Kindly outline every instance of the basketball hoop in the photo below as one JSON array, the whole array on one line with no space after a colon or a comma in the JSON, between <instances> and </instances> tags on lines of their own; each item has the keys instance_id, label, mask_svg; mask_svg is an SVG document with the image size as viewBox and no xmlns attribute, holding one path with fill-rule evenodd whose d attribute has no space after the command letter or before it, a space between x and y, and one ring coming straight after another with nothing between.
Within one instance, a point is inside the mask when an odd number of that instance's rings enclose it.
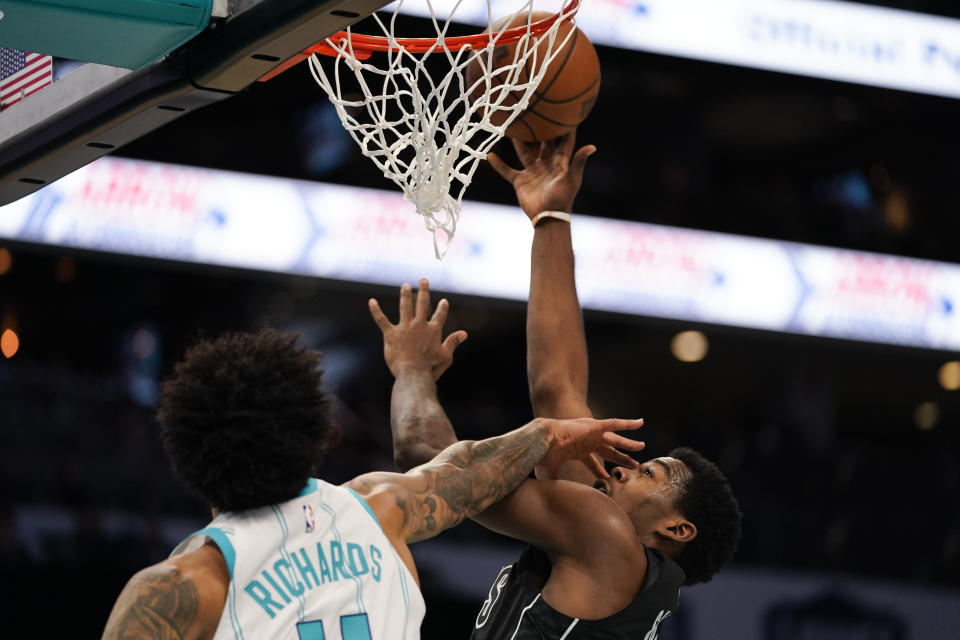
<instances>
[{"instance_id":1,"label":"basketball hoop","mask_svg":"<svg viewBox=\"0 0 960 640\"><path fill-rule=\"evenodd\" d=\"M403 191L404 198L413 204L433 236L436 259L442 258L456 232L462 199L478 164L498 142L511 122L527 107L548 66L574 32L570 30L556 43L559 25L574 18L581 0L570 0L558 13L539 21L532 20L532 0L506 18L495 23L488 6L488 27L486 33L448 38L446 34L461 2L456 3L445 21L438 20L431 2L427 0L437 37L424 38L397 38L393 32L400 1L387 24L375 13L373 17L383 36L355 34L350 29L337 33L305 52L313 77L326 92L347 131L367 156ZM447 71L428 70L424 63L433 55ZM317 53L334 58L333 69L328 73ZM302 57L289 61L283 68L296 64ZM345 86L352 73L354 87ZM382 53L380 65L372 53ZM518 20L524 21L520 26L507 28Z\"/></svg>"}]
</instances>

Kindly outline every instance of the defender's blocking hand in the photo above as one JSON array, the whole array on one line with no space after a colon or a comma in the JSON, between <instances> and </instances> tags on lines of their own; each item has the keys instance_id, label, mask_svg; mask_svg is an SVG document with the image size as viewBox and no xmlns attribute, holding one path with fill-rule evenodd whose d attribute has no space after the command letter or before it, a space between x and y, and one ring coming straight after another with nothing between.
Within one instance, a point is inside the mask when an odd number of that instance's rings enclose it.
<instances>
[{"instance_id":1,"label":"defender's blocking hand","mask_svg":"<svg viewBox=\"0 0 960 640\"><path fill-rule=\"evenodd\" d=\"M612 419L599 420L587 418L557 420L553 419L539 418L544 421L552 436L550 450L541 463L551 477L555 477L553 472L562 464L570 460L583 460L594 474L601 478L606 476L601 459L629 468L636 468L640 464L622 451L640 451L645 447L645 443L627 438L612 432L638 429L643 426L643 419L634 420Z\"/></svg>"},{"instance_id":2,"label":"defender's blocking hand","mask_svg":"<svg viewBox=\"0 0 960 640\"><path fill-rule=\"evenodd\" d=\"M414 304L411 285L405 284L401 286L398 324L393 324L385 315L376 299L369 299L368 306L373 319L383 333L384 341L384 356L389 369L395 377L405 368L409 367L430 372L435 381L452 364L454 350L467 339L467 332L462 330L451 333L442 341L443 326L449 310L449 302L445 299L441 299L431 317L430 312L429 283L425 277L419 280L419 290Z\"/></svg>"},{"instance_id":3,"label":"defender's blocking hand","mask_svg":"<svg viewBox=\"0 0 960 640\"><path fill-rule=\"evenodd\" d=\"M553 141L540 143L528 143L513 141L514 148L523 166L522 170L513 169L494 153L489 153L487 158L493 169L514 187L518 201L527 216L531 219L543 211L559 211L569 213L582 182L584 170L588 157L596 151L595 145L586 145L573 153L575 145L575 131Z\"/></svg>"}]
</instances>

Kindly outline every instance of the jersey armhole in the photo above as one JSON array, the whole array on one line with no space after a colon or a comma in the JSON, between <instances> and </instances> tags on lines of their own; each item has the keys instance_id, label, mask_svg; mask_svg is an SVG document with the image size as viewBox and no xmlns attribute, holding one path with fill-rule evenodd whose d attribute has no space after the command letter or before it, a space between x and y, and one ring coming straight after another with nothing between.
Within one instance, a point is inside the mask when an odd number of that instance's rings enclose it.
<instances>
[{"instance_id":1,"label":"jersey armhole","mask_svg":"<svg viewBox=\"0 0 960 640\"><path fill-rule=\"evenodd\" d=\"M223 530L217 527L209 527L196 531L187 538L187 540L199 536L205 536L214 542L223 556L227 565L231 581L233 580L236 555L235 549L227 536Z\"/></svg>"},{"instance_id":2,"label":"jersey armhole","mask_svg":"<svg viewBox=\"0 0 960 640\"><path fill-rule=\"evenodd\" d=\"M395 559L400 573L406 577L401 577L401 590L404 603L409 609L410 603L410 595L408 591L407 580L409 581L418 595L419 607L426 609L422 593L419 586L419 582L410 569L401 558L389 537L383 529L375 513L363 497L359 495L356 491L348 487L342 487L352 494L376 524L384 536Z\"/></svg>"},{"instance_id":3,"label":"jersey armhole","mask_svg":"<svg viewBox=\"0 0 960 640\"><path fill-rule=\"evenodd\" d=\"M371 517L381 531L383 530L376 515L372 509L366 501L355 491L347 486L346 490L352 494Z\"/></svg>"}]
</instances>

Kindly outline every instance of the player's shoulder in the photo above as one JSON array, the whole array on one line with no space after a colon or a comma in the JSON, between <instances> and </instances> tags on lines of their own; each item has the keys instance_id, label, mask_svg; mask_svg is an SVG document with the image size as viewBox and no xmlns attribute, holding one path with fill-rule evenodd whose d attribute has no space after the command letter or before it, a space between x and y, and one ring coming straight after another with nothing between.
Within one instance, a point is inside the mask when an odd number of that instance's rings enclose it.
<instances>
[{"instance_id":1,"label":"player's shoulder","mask_svg":"<svg viewBox=\"0 0 960 640\"><path fill-rule=\"evenodd\" d=\"M230 580L230 572L227 561L222 552L216 544L208 541L187 552L173 556L142 571L146 576L151 576L157 579L180 580L188 580L196 583L200 583L206 588L215 588L220 585L225 592Z\"/></svg>"},{"instance_id":2,"label":"player's shoulder","mask_svg":"<svg viewBox=\"0 0 960 640\"><path fill-rule=\"evenodd\" d=\"M126 637L129 632L141 630L141 620L159 621L156 630L186 638L209 638L216 628L226 600L230 579L226 563L216 546L206 543L198 549L172 557L139 571L128 581L115 606L104 634L104 638Z\"/></svg>"},{"instance_id":3,"label":"player's shoulder","mask_svg":"<svg viewBox=\"0 0 960 640\"><path fill-rule=\"evenodd\" d=\"M376 511L376 506L387 506L396 500L396 493L395 480L399 474L387 472L370 472L356 477L340 485L339 488L347 490L360 498Z\"/></svg>"},{"instance_id":4,"label":"player's shoulder","mask_svg":"<svg viewBox=\"0 0 960 640\"><path fill-rule=\"evenodd\" d=\"M561 517L565 526L578 528L583 534L583 544L579 547L592 555L596 549L603 548L620 552L642 552L642 545L637 537L635 527L626 512L609 497L589 485L567 480L537 480L543 484L543 490L553 493L552 501L556 506L554 512Z\"/></svg>"},{"instance_id":5,"label":"player's shoulder","mask_svg":"<svg viewBox=\"0 0 960 640\"><path fill-rule=\"evenodd\" d=\"M395 480L399 474L387 472L372 472L354 478L340 485L340 488L348 490L363 501L377 520L384 532L389 536L402 528L406 507L403 494L397 490Z\"/></svg>"},{"instance_id":6,"label":"player's shoulder","mask_svg":"<svg viewBox=\"0 0 960 640\"><path fill-rule=\"evenodd\" d=\"M399 475L389 472L370 472L355 477L339 485L340 488L352 491L365 498L377 492L383 492L387 484L386 480L393 476Z\"/></svg>"}]
</instances>

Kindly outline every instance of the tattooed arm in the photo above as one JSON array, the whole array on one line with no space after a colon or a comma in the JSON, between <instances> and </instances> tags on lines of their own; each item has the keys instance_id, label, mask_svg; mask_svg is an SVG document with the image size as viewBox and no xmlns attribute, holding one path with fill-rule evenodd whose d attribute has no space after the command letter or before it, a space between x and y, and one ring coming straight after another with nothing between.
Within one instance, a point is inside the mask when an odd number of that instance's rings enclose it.
<instances>
[{"instance_id":1,"label":"tattooed arm","mask_svg":"<svg viewBox=\"0 0 960 640\"><path fill-rule=\"evenodd\" d=\"M437 400L436 381L452 363L454 351L467 339L467 333L462 330L453 332L444 339L442 333L449 309L449 302L442 298L431 315L429 283L425 277L419 281L415 305L410 285L401 286L398 323L394 325L386 316L375 299L369 299L369 309L374 320L383 333L385 361L395 378L391 398L391 422L395 465L402 472L431 460L440 452L457 441L457 437L443 409Z\"/></svg>"},{"instance_id":2,"label":"tattooed arm","mask_svg":"<svg viewBox=\"0 0 960 640\"><path fill-rule=\"evenodd\" d=\"M405 543L430 538L470 517L479 513L511 492L528 476L538 462L544 460L549 464L558 464L596 451L625 463L631 459L614 448L637 449L641 444L610 432L617 430L640 428L642 422L629 420L560 420L539 419L504 435L480 441L461 441L449 446L430 462L403 474L381 472L363 475L345 484L367 500L389 537Z\"/></svg>"},{"instance_id":3,"label":"tattooed arm","mask_svg":"<svg viewBox=\"0 0 960 640\"><path fill-rule=\"evenodd\" d=\"M521 482L548 450L548 431L541 423L532 423L506 435L482 441L460 441L448 447L429 463L403 474L373 473L360 476L347 484L368 500L386 530L388 524L404 542L413 542L429 538L479 512L511 491Z\"/></svg>"},{"instance_id":4,"label":"tattooed arm","mask_svg":"<svg viewBox=\"0 0 960 640\"><path fill-rule=\"evenodd\" d=\"M132 577L121 593L111 612L103 636L103 640L200 640L212 637L219 621L229 585L229 574L225 560L214 545L205 545L196 551L175 557L141 571Z\"/></svg>"},{"instance_id":5,"label":"tattooed arm","mask_svg":"<svg viewBox=\"0 0 960 640\"><path fill-rule=\"evenodd\" d=\"M393 436L394 461L397 469L403 472L432 460L436 455L457 441L457 436L450 421L438 400L436 385L429 372L412 367L401 369L396 375L391 396L391 428Z\"/></svg>"},{"instance_id":6,"label":"tattooed arm","mask_svg":"<svg viewBox=\"0 0 960 640\"><path fill-rule=\"evenodd\" d=\"M385 360L395 379L391 401L391 419L395 463L401 471L423 464L456 441L457 436L438 399L435 381L452 363L454 350L466 339L465 331L456 331L442 339L443 326L449 310L449 302L442 298L431 316L430 310L429 283L425 278L420 280L415 305L411 288L407 283L401 287L398 323L393 325L374 298L368 301L371 315L383 334ZM604 475L602 459L633 467L635 463L627 456L618 456L616 451L608 447L589 451L583 460L595 474ZM560 475L560 464L545 464L543 472ZM554 418L576 418L591 417L574 413L570 415L543 416ZM562 466L583 465L575 460L569 460ZM631 441L630 450L637 450L643 446ZM556 455L544 461L556 460Z\"/></svg>"}]
</instances>

